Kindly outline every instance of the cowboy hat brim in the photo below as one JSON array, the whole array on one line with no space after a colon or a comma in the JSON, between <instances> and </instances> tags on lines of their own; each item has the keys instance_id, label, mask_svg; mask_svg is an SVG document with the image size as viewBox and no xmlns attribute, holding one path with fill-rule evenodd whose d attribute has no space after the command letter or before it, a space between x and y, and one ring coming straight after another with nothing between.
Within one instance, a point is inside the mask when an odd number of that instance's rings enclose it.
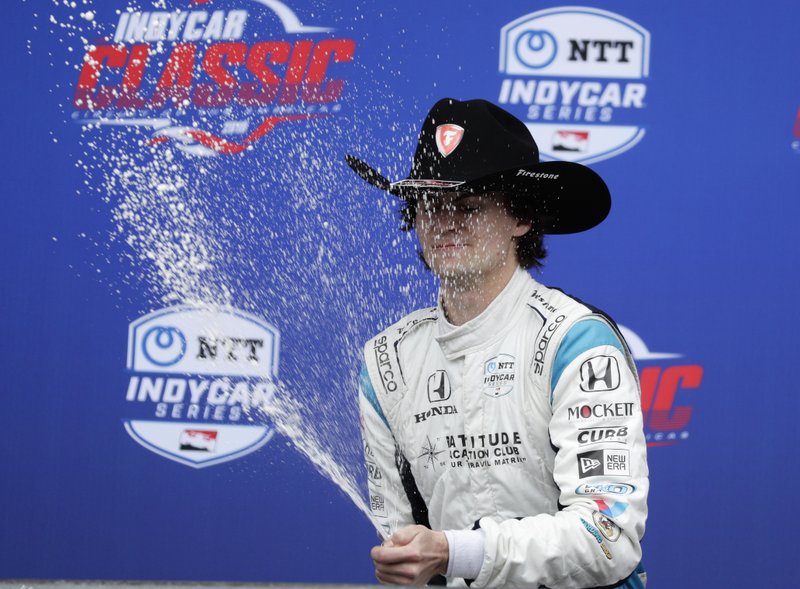
<instances>
[{"instance_id":1,"label":"cowboy hat brim","mask_svg":"<svg viewBox=\"0 0 800 589\"><path fill-rule=\"evenodd\" d=\"M457 180L410 178L396 182L391 182L365 162L349 154L345 160L359 176L374 186L407 201L414 201L423 194L442 192L503 190L517 197L529 197L530 210L538 220L540 229L547 234L567 234L585 231L601 223L607 216L610 210L611 202L609 190L602 178L588 167L576 163L559 161L545 162L520 166L471 179Z\"/></svg>"}]
</instances>

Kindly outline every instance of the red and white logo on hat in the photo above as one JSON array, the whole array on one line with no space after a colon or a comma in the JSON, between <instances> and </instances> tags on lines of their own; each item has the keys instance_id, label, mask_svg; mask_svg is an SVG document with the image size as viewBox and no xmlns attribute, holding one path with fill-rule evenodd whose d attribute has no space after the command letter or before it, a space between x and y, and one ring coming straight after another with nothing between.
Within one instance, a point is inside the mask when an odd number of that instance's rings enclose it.
<instances>
[{"instance_id":1,"label":"red and white logo on hat","mask_svg":"<svg viewBox=\"0 0 800 589\"><path fill-rule=\"evenodd\" d=\"M438 150L442 156L447 157L453 152L460 143L464 133L464 129L458 125L452 124L442 124L437 127L435 135L435 139Z\"/></svg>"}]
</instances>

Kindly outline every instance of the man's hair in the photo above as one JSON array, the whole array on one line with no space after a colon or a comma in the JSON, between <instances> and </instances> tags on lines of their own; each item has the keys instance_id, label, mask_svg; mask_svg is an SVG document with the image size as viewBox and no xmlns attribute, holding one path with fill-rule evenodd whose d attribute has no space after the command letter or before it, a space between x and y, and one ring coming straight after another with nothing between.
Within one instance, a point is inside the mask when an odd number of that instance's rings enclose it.
<instances>
[{"instance_id":1,"label":"man's hair","mask_svg":"<svg viewBox=\"0 0 800 589\"><path fill-rule=\"evenodd\" d=\"M530 200L527 204L524 198L516 198L512 195L508 195L504 201L507 212L517 220L531 223L531 229L523 235L515 238L516 246L516 258L521 267L528 269L533 268L540 269L543 265L543 261L548 254L544 242L544 235L539 226L538 219L531 205ZM406 199L404 208L400 210L401 222L401 229L407 232L415 228L417 212L416 201ZM423 260L427 268L427 263Z\"/></svg>"}]
</instances>

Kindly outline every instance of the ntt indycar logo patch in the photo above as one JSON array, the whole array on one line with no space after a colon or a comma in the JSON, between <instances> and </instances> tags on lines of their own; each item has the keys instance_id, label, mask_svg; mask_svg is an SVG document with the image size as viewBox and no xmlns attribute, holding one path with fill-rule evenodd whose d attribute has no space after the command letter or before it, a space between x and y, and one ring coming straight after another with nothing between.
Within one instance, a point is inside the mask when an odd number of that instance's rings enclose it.
<instances>
[{"instance_id":1,"label":"ntt indycar logo patch","mask_svg":"<svg viewBox=\"0 0 800 589\"><path fill-rule=\"evenodd\" d=\"M648 31L636 23L616 13L587 7L559 7L534 12L510 22L501 29L499 70L502 75L498 101L525 121L537 141L542 158L588 163L604 160L628 151L641 140L645 132L641 120L646 98L649 69L650 36Z\"/></svg>"},{"instance_id":2,"label":"ntt indycar logo patch","mask_svg":"<svg viewBox=\"0 0 800 589\"><path fill-rule=\"evenodd\" d=\"M147 133L146 146L170 145L191 156L238 154L251 149L277 127L296 126L307 120L331 116L340 111L346 84L346 65L354 60L355 40L338 36L332 27L306 25L290 6L277 0L185 0L147 5L119 6L104 38L87 46L73 98L74 120L89 127L124 126Z\"/></svg>"},{"instance_id":3,"label":"ntt indycar logo patch","mask_svg":"<svg viewBox=\"0 0 800 589\"><path fill-rule=\"evenodd\" d=\"M233 460L255 451L270 440L275 430L264 421L262 410L270 404L275 391L279 356L279 332L258 317L233 309L213 309L178 306L151 313L132 322L129 327L127 368L130 374L125 397L128 415L123 421L130 436L145 448L168 459L198 468ZM257 410L259 419L256 423L252 418Z\"/></svg>"}]
</instances>

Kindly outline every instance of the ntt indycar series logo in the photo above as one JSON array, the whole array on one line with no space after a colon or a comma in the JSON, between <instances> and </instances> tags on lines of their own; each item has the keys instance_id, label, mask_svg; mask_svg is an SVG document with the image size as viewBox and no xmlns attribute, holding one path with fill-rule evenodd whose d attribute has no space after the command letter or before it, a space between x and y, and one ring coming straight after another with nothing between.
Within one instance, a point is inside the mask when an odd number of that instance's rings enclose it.
<instances>
[{"instance_id":1,"label":"ntt indycar series logo","mask_svg":"<svg viewBox=\"0 0 800 589\"><path fill-rule=\"evenodd\" d=\"M236 154L249 150L277 126L299 125L310 119L327 117L339 112L346 85L346 64L354 60L355 40L338 37L331 27L305 25L290 6L277 0L184 0L153 4L152 10L140 5L120 8L107 36L87 46L73 101L75 121L88 126L125 126L145 131L149 136L145 144L152 146L169 144L186 153L197 156Z\"/></svg>"},{"instance_id":2,"label":"ntt indycar series logo","mask_svg":"<svg viewBox=\"0 0 800 589\"><path fill-rule=\"evenodd\" d=\"M264 421L262 410L271 403L276 387L279 353L279 333L275 328L257 317L234 309L213 309L178 306L151 313L132 322L129 327L127 365L129 380L125 395L128 417L124 420L125 428L134 440L149 450L166 458L197 468L218 464L249 454L267 443L275 430Z\"/></svg>"},{"instance_id":3,"label":"ntt indycar series logo","mask_svg":"<svg viewBox=\"0 0 800 589\"><path fill-rule=\"evenodd\" d=\"M618 14L589 7L559 7L534 12L510 22L501 29L499 70L502 76L498 101L525 121L537 141L542 158L587 163L608 159L633 148L646 133L641 122L647 90L646 81L649 75L650 36L648 31L636 23Z\"/></svg>"}]
</instances>

